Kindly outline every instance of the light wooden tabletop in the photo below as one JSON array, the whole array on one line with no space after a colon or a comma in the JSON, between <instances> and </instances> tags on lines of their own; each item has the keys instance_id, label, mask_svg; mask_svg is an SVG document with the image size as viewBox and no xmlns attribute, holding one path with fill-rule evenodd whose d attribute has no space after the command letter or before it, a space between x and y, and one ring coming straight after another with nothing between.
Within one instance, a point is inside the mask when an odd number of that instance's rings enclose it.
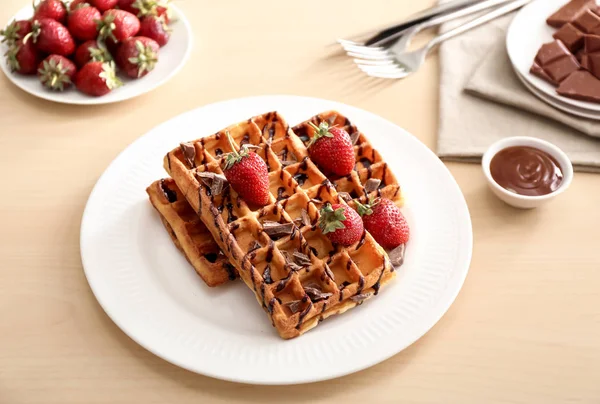
<instances>
[{"instance_id":1,"label":"light wooden tabletop","mask_svg":"<svg viewBox=\"0 0 600 404\"><path fill-rule=\"evenodd\" d=\"M600 175L577 174L570 190L548 206L532 211L517 211L501 203L488 191L478 165L449 164L469 203L474 229L474 254L469 276L454 305L437 325L417 343L378 366L334 381L291 387L260 387L229 383L190 373L155 357L124 335L101 310L85 280L79 254L79 226L86 200L97 178L122 149L151 128L185 111L220 100L259 94L297 94L336 100L372 111L406 128L431 148L435 147L437 124L438 58L432 57L420 73L400 82L380 82L362 77L347 59L331 55L330 40L390 22L428 5L434 0L329 1L307 0L300 2L178 0L193 25L196 42L192 57L182 72L167 85L147 95L120 104L95 107L64 106L39 100L21 91L0 74L0 171L5 172L0 201L2 224L0 238L0 403L116 403L301 402L523 403L600 402L600 261L598 228L600 224ZM27 1L2 0L0 19L3 23Z\"/></svg>"}]
</instances>

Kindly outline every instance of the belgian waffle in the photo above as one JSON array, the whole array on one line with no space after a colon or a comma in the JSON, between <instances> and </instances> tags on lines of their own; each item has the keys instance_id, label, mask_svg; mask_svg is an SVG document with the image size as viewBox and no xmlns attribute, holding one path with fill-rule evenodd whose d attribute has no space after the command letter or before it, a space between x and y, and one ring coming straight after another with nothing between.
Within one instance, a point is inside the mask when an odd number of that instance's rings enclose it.
<instances>
[{"instance_id":1,"label":"belgian waffle","mask_svg":"<svg viewBox=\"0 0 600 404\"><path fill-rule=\"evenodd\" d=\"M346 129L355 143L356 169L347 177L326 177L308 157L307 145L314 132L307 121L291 129L278 113L272 112L229 127L213 135L180 146L165 156L165 167L191 206L199 215L224 253L238 270L242 279L254 292L258 301L267 312L281 337L293 338L307 331L329 316L346 311L378 293L381 286L392 279L394 269L384 249L366 231L359 242L346 248L331 243L318 227L319 209L324 202L353 205L356 200L365 201L373 195L385 196L401 206L402 200L399 184L379 154L349 120L336 112L323 113L309 120L317 124L324 120ZM266 162L270 181L270 204L265 207L248 206L223 180L222 156L231 151L227 138L227 132L232 136L236 150L245 145L252 145L258 155Z\"/></svg>"},{"instance_id":2,"label":"belgian waffle","mask_svg":"<svg viewBox=\"0 0 600 404\"><path fill-rule=\"evenodd\" d=\"M212 287L220 285L237 277L237 270L232 266L215 241L207 228L189 204L173 180L169 178L156 181L147 188L150 201L159 214L162 221L168 233L177 247L183 254L206 284Z\"/></svg>"}]
</instances>

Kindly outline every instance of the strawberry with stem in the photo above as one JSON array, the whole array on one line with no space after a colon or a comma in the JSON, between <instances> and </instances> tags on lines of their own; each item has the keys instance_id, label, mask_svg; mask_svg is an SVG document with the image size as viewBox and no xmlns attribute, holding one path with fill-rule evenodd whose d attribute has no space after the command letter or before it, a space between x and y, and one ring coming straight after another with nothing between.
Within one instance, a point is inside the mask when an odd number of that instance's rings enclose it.
<instances>
[{"instance_id":1,"label":"strawberry with stem","mask_svg":"<svg viewBox=\"0 0 600 404\"><path fill-rule=\"evenodd\" d=\"M86 64L90 62L108 62L113 60L112 56L106 47L104 43L96 40L91 40L85 42L78 47L75 53L74 60L77 66L81 68Z\"/></svg>"},{"instance_id":2,"label":"strawberry with stem","mask_svg":"<svg viewBox=\"0 0 600 404\"><path fill-rule=\"evenodd\" d=\"M75 42L68 29L58 21L51 19L45 18L40 20L34 20L31 32L25 36L24 41L25 42L32 40L38 50L50 54L57 54L63 56L68 56L75 52Z\"/></svg>"},{"instance_id":3,"label":"strawberry with stem","mask_svg":"<svg viewBox=\"0 0 600 404\"><path fill-rule=\"evenodd\" d=\"M392 249L409 241L410 233L408 223L398 207L390 199L376 198L372 197L366 204L362 204L356 200L357 209L363 221L365 229L370 232L377 242L385 248Z\"/></svg>"},{"instance_id":4,"label":"strawberry with stem","mask_svg":"<svg viewBox=\"0 0 600 404\"><path fill-rule=\"evenodd\" d=\"M124 72L128 76L132 78L140 78L146 75L154 69L158 60L159 45L152 39L144 37L133 37L125 40L118 49L116 59L119 66Z\"/></svg>"},{"instance_id":5,"label":"strawberry with stem","mask_svg":"<svg viewBox=\"0 0 600 404\"><path fill-rule=\"evenodd\" d=\"M358 213L348 206L341 204L333 204L327 203L320 211L319 227L324 234L334 243L340 244L344 246L349 246L359 241L364 233L364 228L363 223Z\"/></svg>"},{"instance_id":6,"label":"strawberry with stem","mask_svg":"<svg viewBox=\"0 0 600 404\"><path fill-rule=\"evenodd\" d=\"M41 58L39 52L31 41L26 41L25 39L21 39L17 43L10 47L8 51L5 54L10 70L23 75L32 75L36 73Z\"/></svg>"},{"instance_id":7,"label":"strawberry with stem","mask_svg":"<svg viewBox=\"0 0 600 404\"><path fill-rule=\"evenodd\" d=\"M249 151L245 145L238 151L228 131L227 136L232 152L228 153L224 158L224 174L231 186L248 204L256 206L266 206L269 202L269 185L268 170L265 161L257 154Z\"/></svg>"},{"instance_id":8,"label":"strawberry with stem","mask_svg":"<svg viewBox=\"0 0 600 404\"><path fill-rule=\"evenodd\" d=\"M99 35L98 39L104 41L111 41L114 43L118 43L136 35L140 29L140 21L135 15L123 10L112 9L104 12L102 19L98 21L98 31Z\"/></svg>"},{"instance_id":9,"label":"strawberry with stem","mask_svg":"<svg viewBox=\"0 0 600 404\"><path fill-rule=\"evenodd\" d=\"M354 167L355 161L354 149L349 135L344 129L334 126L330 126L327 122L323 121L317 127L313 122L308 123L315 132L308 146L308 150L311 158L323 171L340 176L344 176L350 174Z\"/></svg>"},{"instance_id":10,"label":"strawberry with stem","mask_svg":"<svg viewBox=\"0 0 600 404\"><path fill-rule=\"evenodd\" d=\"M6 26L3 30L0 30L0 36L4 37L0 43L7 43L8 47L15 45L19 40L24 38L32 29L32 24L30 21L22 20L18 21L14 20Z\"/></svg>"},{"instance_id":11,"label":"strawberry with stem","mask_svg":"<svg viewBox=\"0 0 600 404\"><path fill-rule=\"evenodd\" d=\"M54 91L64 91L72 85L77 70L75 64L71 61L63 56L57 55L51 55L41 63L38 71L38 75L42 84L50 89Z\"/></svg>"},{"instance_id":12,"label":"strawberry with stem","mask_svg":"<svg viewBox=\"0 0 600 404\"><path fill-rule=\"evenodd\" d=\"M97 97L105 95L109 93L116 88L120 87L123 83L117 78L114 63L112 62L90 62L81 69L76 76L75 82L77 89L86 94Z\"/></svg>"}]
</instances>

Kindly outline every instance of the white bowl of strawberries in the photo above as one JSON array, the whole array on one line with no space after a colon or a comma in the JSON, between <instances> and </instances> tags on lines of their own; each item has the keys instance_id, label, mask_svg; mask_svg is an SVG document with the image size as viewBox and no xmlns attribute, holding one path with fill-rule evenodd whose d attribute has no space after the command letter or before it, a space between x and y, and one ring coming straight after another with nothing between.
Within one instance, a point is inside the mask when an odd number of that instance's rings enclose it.
<instances>
[{"instance_id":1,"label":"white bowl of strawberries","mask_svg":"<svg viewBox=\"0 0 600 404\"><path fill-rule=\"evenodd\" d=\"M18 12L4 29L0 30L0 51L4 58L0 66L10 80L20 88L38 97L61 103L91 105L118 102L144 94L165 83L181 69L191 54L192 38L190 26L182 12L166 0L74 0L67 2L56 0L39 0L32 6L27 7Z\"/></svg>"}]
</instances>

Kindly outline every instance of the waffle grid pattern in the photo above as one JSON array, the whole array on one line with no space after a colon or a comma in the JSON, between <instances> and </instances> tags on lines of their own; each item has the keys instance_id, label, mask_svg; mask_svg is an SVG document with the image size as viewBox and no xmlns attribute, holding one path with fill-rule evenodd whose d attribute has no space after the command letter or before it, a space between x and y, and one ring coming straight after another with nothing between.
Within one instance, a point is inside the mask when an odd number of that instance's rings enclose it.
<instances>
[{"instance_id":1,"label":"waffle grid pattern","mask_svg":"<svg viewBox=\"0 0 600 404\"><path fill-rule=\"evenodd\" d=\"M200 218L189 204L175 183L173 179L169 178L156 181L146 189L151 203L157 211L165 228L175 245L183 254L205 283L211 287L217 286L237 278L237 270L229 262Z\"/></svg>"},{"instance_id":2,"label":"waffle grid pattern","mask_svg":"<svg viewBox=\"0 0 600 404\"><path fill-rule=\"evenodd\" d=\"M306 121L291 129L280 115L274 112L252 118L212 135L187 144L170 152L165 158L165 167L176 183L179 192L200 216L212 234L217 244L239 271L243 280L254 292L258 301L268 313L274 326L284 339L300 335L330 315L341 313L378 293L380 287L393 277L393 268L385 252L366 231L358 244L345 248L331 243L318 227L319 209L324 203L347 203L353 208L357 199L364 203L370 196L381 196L392 200L400 206L402 199L398 183L379 154L349 120L338 113L331 111L316 116L309 120L317 125L324 120L344 128L355 141L356 168L349 176L338 178L325 176L310 159L306 147L314 131ZM229 186L217 194L203 179L202 173L223 174L221 167L222 156L231 151L226 135L228 131L232 137L237 149L244 145L251 145L256 153L266 162L269 171L270 203L265 207L248 206ZM288 234L269 232L267 228L276 223L292 229Z\"/></svg>"}]
</instances>

